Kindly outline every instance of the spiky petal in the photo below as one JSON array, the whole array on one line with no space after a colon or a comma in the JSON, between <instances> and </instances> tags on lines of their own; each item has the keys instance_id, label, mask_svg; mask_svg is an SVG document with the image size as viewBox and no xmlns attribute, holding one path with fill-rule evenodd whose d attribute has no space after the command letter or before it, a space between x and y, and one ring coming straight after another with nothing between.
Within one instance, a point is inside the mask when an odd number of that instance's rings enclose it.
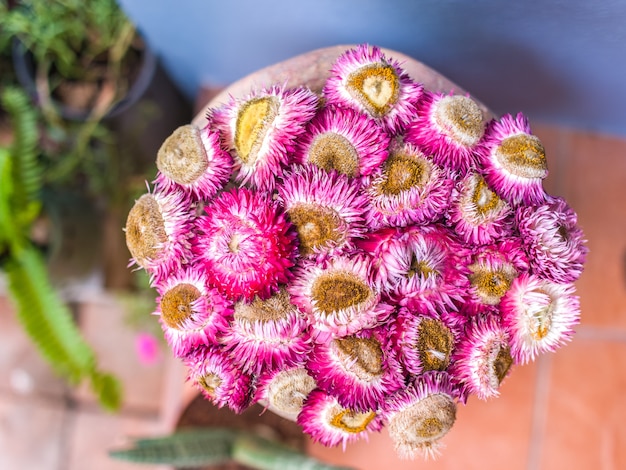
<instances>
[{"instance_id":1,"label":"spiky petal","mask_svg":"<svg viewBox=\"0 0 626 470\"><path fill-rule=\"evenodd\" d=\"M353 49L349 49L337 58L330 71L330 75L323 89L324 96L329 104L352 108L367 114L378 121L392 134L399 134L416 115L416 105L423 92L423 86L413 81L401 67L399 62L386 57L384 53L377 46L360 45Z\"/></svg>"},{"instance_id":2,"label":"spiky petal","mask_svg":"<svg viewBox=\"0 0 626 470\"><path fill-rule=\"evenodd\" d=\"M266 406L269 410L282 417L291 421L295 422L302 409L304 401L308 396L317 386L315 380L307 371L303 366L294 366L265 372L259 377L257 389L257 397L259 404Z\"/></svg>"},{"instance_id":3,"label":"spiky petal","mask_svg":"<svg viewBox=\"0 0 626 470\"><path fill-rule=\"evenodd\" d=\"M488 125L483 139L476 149L484 174L486 182L499 196L513 206L517 206L521 204L540 204L545 201L546 195L541 182L548 176L547 162L544 147L539 139L532 134L527 118L521 112L515 117L509 114L503 116L499 121L493 120Z\"/></svg>"},{"instance_id":4,"label":"spiky petal","mask_svg":"<svg viewBox=\"0 0 626 470\"><path fill-rule=\"evenodd\" d=\"M251 300L256 295L262 298L267 298L278 289L279 284L288 282L292 276L289 270L294 264L297 253L297 240L295 231L277 204L263 193L241 188L222 193L206 208L207 214L198 218L197 225L199 233L194 243L194 251L208 275L209 283L232 300Z\"/></svg>"},{"instance_id":5,"label":"spiky petal","mask_svg":"<svg viewBox=\"0 0 626 470\"><path fill-rule=\"evenodd\" d=\"M359 181L348 177L333 170L327 171L312 164L303 166L295 165L285 177L285 182L278 187L278 200L298 233L299 251L302 256L310 258L330 256L336 255L354 249L354 239L363 237L366 231L364 216L367 205L367 199L360 191Z\"/></svg>"},{"instance_id":6,"label":"spiky petal","mask_svg":"<svg viewBox=\"0 0 626 470\"><path fill-rule=\"evenodd\" d=\"M302 410L297 419L297 423L302 426L304 432L310 435L313 440L327 446L343 445L344 451L347 444L363 438L367 438L368 432L381 430L383 425L381 418L375 410L357 411L341 406L336 398L319 389L315 389L309 395L304 402Z\"/></svg>"},{"instance_id":7,"label":"spiky petal","mask_svg":"<svg viewBox=\"0 0 626 470\"><path fill-rule=\"evenodd\" d=\"M530 274L524 273L514 280L509 291L501 301L501 309L504 325L511 335L511 353L517 363L527 363L532 361L541 353L555 350L571 339L574 332L573 327L580 322L579 298L575 294L575 288L573 284L557 284Z\"/></svg>"},{"instance_id":8,"label":"spiky petal","mask_svg":"<svg viewBox=\"0 0 626 470\"><path fill-rule=\"evenodd\" d=\"M230 102L222 107L211 111L209 118L222 133L224 144L234 157L237 172L235 181L261 189L273 189L276 177L281 175L283 166L287 164L289 156L293 151L296 139L304 132L306 123L316 114L318 98L312 91L303 87L287 89L279 85L270 88L256 90L244 99L231 98Z\"/></svg>"},{"instance_id":9,"label":"spiky petal","mask_svg":"<svg viewBox=\"0 0 626 470\"><path fill-rule=\"evenodd\" d=\"M431 156L434 162L440 166L462 174L477 166L474 152L485 131L485 122L481 109L475 101L466 96L429 92L425 92L418 105L417 116L408 128L406 134L405 139L419 148L427 155Z\"/></svg>"},{"instance_id":10,"label":"spiky petal","mask_svg":"<svg viewBox=\"0 0 626 470\"><path fill-rule=\"evenodd\" d=\"M371 174L388 156L388 148L390 137L372 119L352 109L329 106L319 111L307 126L306 131L298 141L294 158L295 163L312 163L326 170L335 170L350 177L357 177Z\"/></svg>"},{"instance_id":11,"label":"spiky petal","mask_svg":"<svg viewBox=\"0 0 626 470\"><path fill-rule=\"evenodd\" d=\"M157 154L156 164L159 172L155 181L155 185L158 190L166 193L181 191L194 201L207 200L211 199L228 181L232 172L233 161L229 153L221 148L219 133L208 125L201 130L191 125L186 125L178 128L164 141Z\"/></svg>"},{"instance_id":12,"label":"spiky petal","mask_svg":"<svg viewBox=\"0 0 626 470\"><path fill-rule=\"evenodd\" d=\"M440 440L452 427L456 419L456 412L455 393L453 385L447 373L443 372L430 372L422 375L402 391L397 392L389 397L385 404L383 414L396 451L399 457L405 459L414 459L419 453L426 458L438 456L441 445Z\"/></svg>"},{"instance_id":13,"label":"spiky petal","mask_svg":"<svg viewBox=\"0 0 626 470\"><path fill-rule=\"evenodd\" d=\"M529 254L531 266L533 272L556 283L568 283L576 281L581 275L588 249L585 245L584 235L577 223L577 215L562 198L550 197L546 203L536 207L519 207L516 213L516 220L520 235Z\"/></svg>"}]
</instances>

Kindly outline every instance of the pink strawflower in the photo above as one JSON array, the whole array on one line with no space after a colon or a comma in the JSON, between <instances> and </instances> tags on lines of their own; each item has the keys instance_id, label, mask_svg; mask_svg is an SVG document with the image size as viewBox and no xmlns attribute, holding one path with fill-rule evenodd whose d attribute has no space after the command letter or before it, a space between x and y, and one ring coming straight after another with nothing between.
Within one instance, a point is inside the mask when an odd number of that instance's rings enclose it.
<instances>
[{"instance_id":1,"label":"pink strawflower","mask_svg":"<svg viewBox=\"0 0 626 470\"><path fill-rule=\"evenodd\" d=\"M367 199L360 191L359 181L348 177L333 170L329 172L315 165L310 164L305 166L294 166L286 176L283 184L278 187L278 200L298 233L299 251L302 256L309 258L332 256L354 249L354 239L363 237L366 231L364 216L367 205Z\"/></svg>"},{"instance_id":2,"label":"pink strawflower","mask_svg":"<svg viewBox=\"0 0 626 470\"><path fill-rule=\"evenodd\" d=\"M185 356L192 350L201 345L216 345L221 332L225 330L232 315L232 303L225 298L216 290L207 286L207 274L196 265L176 272L155 286L159 295L157 302L158 306L156 311L165 334L166 339L172 350L177 357Z\"/></svg>"},{"instance_id":3,"label":"pink strawflower","mask_svg":"<svg viewBox=\"0 0 626 470\"><path fill-rule=\"evenodd\" d=\"M481 109L474 100L466 96L429 92L425 92L418 105L416 118L407 129L405 139L419 148L426 154L430 156L437 165L464 174L469 170L476 167L476 159L473 153L485 131L485 123Z\"/></svg>"},{"instance_id":4,"label":"pink strawflower","mask_svg":"<svg viewBox=\"0 0 626 470\"><path fill-rule=\"evenodd\" d=\"M341 405L354 410L364 411L378 408L386 396L404 386L404 377L399 364L395 358L392 349L385 347L387 330L378 328L360 331L356 334L322 343L316 343L307 363L306 367L321 389L336 397Z\"/></svg>"},{"instance_id":5,"label":"pink strawflower","mask_svg":"<svg viewBox=\"0 0 626 470\"><path fill-rule=\"evenodd\" d=\"M227 406L236 413L240 413L250 405L253 397L252 380L250 376L244 373L233 364L226 354L219 349L207 347L200 347L183 359L189 370L188 380L192 381L194 386L198 388L204 397L218 407Z\"/></svg>"},{"instance_id":6,"label":"pink strawflower","mask_svg":"<svg viewBox=\"0 0 626 470\"><path fill-rule=\"evenodd\" d=\"M262 298L267 298L278 289L278 284L287 283L291 278L290 268L294 265L297 254L297 234L275 202L264 194L243 188L221 193L206 209L207 215L198 217L197 226L199 233L194 245L194 251L207 274L210 284L232 300L251 300L256 295Z\"/></svg>"},{"instance_id":7,"label":"pink strawflower","mask_svg":"<svg viewBox=\"0 0 626 470\"><path fill-rule=\"evenodd\" d=\"M406 388L391 395L385 403L383 416L387 424L388 430L398 456L403 459L413 459L419 454L426 458L435 458L440 452L441 445L440 440L452 427L456 419L456 393L447 372L429 372L420 376Z\"/></svg>"},{"instance_id":8,"label":"pink strawflower","mask_svg":"<svg viewBox=\"0 0 626 470\"><path fill-rule=\"evenodd\" d=\"M304 332L307 324L303 316L291 302L289 295L285 289L281 288L278 293L265 300L256 297L249 303L240 301L235 304L233 319L223 333L222 342L230 353L234 363L244 372L257 375L264 371L280 369L304 361L311 348L309 336Z\"/></svg>"},{"instance_id":9,"label":"pink strawflower","mask_svg":"<svg viewBox=\"0 0 626 470\"><path fill-rule=\"evenodd\" d=\"M259 376L257 387L257 395L258 403L264 406L271 411L280 416L291 421L295 422L302 409L304 401L308 396L317 386L315 380L303 366L292 366L275 370L265 372Z\"/></svg>"},{"instance_id":10,"label":"pink strawflower","mask_svg":"<svg viewBox=\"0 0 626 470\"><path fill-rule=\"evenodd\" d=\"M306 131L298 141L294 158L295 163L312 163L326 170L335 170L350 177L357 177L371 174L388 157L388 147L390 138L372 119L352 109L329 106L319 111L307 126Z\"/></svg>"},{"instance_id":11,"label":"pink strawflower","mask_svg":"<svg viewBox=\"0 0 626 470\"><path fill-rule=\"evenodd\" d=\"M362 113L366 113L381 124L392 134L400 133L413 118L416 112L416 105L423 92L423 86L413 81L397 61L387 58L377 46L360 45L357 47L346 51L335 61L323 90L324 96L329 104L352 108Z\"/></svg>"},{"instance_id":12,"label":"pink strawflower","mask_svg":"<svg viewBox=\"0 0 626 470\"><path fill-rule=\"evenodd\" d=\"M468 245L482 245L492 243L501 238L513 236L512 215L513 213L510 206L493 192L479 173L469 172L463 179L458 182L457 187L453 193L451 204L448 215L448 222L454 229L457 235Z\"/></svg>"},{"instance_id":13,"label":"pink strawflower","mask_svg":"<svg viewBox=\"0 0 626 470\"><path fill-rule=\"evenodd\" d=\"M576 281L581 275L586 256L588 251L582 231L577 224L577 215L561 197L550 197L546 203L539 206L519 207L516 213L516 222L522 239L530 257L531 269L537 274L556 283L568 283Z\"/></svg>"},{"instance_id":14,"label":"pink strawflower","mask_svg":"<svg viewBox=\"0 0 626 470\"><path fill-rule=\"evenodd\" d=\"M570 340L574 332L574 326L580 322L580 313L579 298L575 295L575 288L573 284L557 284L528 273L524 273L514 280L509 291L502 299L500 308L502 313L503 323L510 334L511 353L516 363L524 364L532 361L541 353L555 350Z\"/></svg>"},{"instance_id":15,"label":"pink strawflower","mask_svg":"<svg viewBox=\"0 0 626 470\"><path fill-rule=\"evenodd\" d=\"M254 91L244 99L231 98L230 102L224 106L210 111L209 118L221 132L223 136L223 143L233 155L237 172L236 181L261 189L273 189L276 177L281 175L283 166L287 164L289 156L293 151L296 140L304 132L306 123L316 114L318 98L310 89L302 87L289 89L279 86L274 86L268 89L261 89Z\"/></svg>"},{"instance_id":16,"label":"pink strawflower","mask_svg":"<svg viewBox=\"0 0 626 470\"><path fill-rule=\"evenodd\" d=\"M547 198L541 183L548 175L547 164L544 147L538 138L532 134L527 118L520 112L515 118L509 114L502 117L499 121L493 120L487 127L484 138L476 150L481 164L487 184L503 199L513 206L524 204L541 204Z\"/></svg>"},{"instance_id":17,"label":"pink strawflower","mask_svg":"<svg viewBox=\"0 0 626 470\"><path fill-rule=\"evenodd\" d=\"M293 302L306 314L315 340L319 342L326 341L333 337L341 337L353 334L362 329L374 327L384 321L393 310L391 306L380 302L380 295L368 279L370 266L365 256L355 255L351 257L338 256L319 263L305 262L295 271L295 278L288 287Z\"/></svg>"},{"instance_id":18,"label":"pink strawflower","mask_svg":"<svg viewBox=\"0 0 626 470\"><path fill-rule=\"evenodd\" d=\"M155 183L157 190L166 193L181 191L194 201L207 200L211 199L228 181L232 172L233 161L229 153L221 148L219 133L208 125L203 129L199 129L191 125L185 125L177 129L167 138L158 151L156 162L159 170Z\"/></svg>"},{"instance_id":19,"label":"pink strawflower","mask_svg":"<svg viewBox=\"0 0 626 470\"><path fill-rule=\"evenodd\" d=\"M402 227L413 224L426 224L441 218L447 209L454 183L450 175L434 163L415 147L406 143L395 143L391 145L389 157L369 176L364 178L364 188L369 198L370 206L367 216L369 226L374 230L386 226L397 226Z\"/></svg>"},{"instance_id":20,"label":"pink strawflower","mask_svg":"<svg viewBox=\"0 0 626 470\"><path fill-rule=\"evenodd\" d=\"M135 349L140 363L146 366L150 366L158 363L161 359L161 352L158 340L154 335L144 332L139 332L135 338Z\"/></svg>"},{"instance_id":21,"label":"pink strawflower","mask_svg":"<svg viewBox=\"0 0 626 470\"><path fill-rule=\"evenodd\" d=\"M313 440L327 446L335 446L342 443L344 452L347 444L368 437L368 432L379 432L383 426L382 420L376 410L357 411L341 406L336 398L319 389L315 389L308 396L304 402L302 410L297 419L297 423L302 427L304 432L310 435Z\"/></svg>"},{"instance_id":22,"label":"pink strawflower","mask_svg":"<svg viewBox=\"0 0 626 470\"><path fill-rule=\"evenodd\" d=\"M493 314L474 316L466 328L465 333L458 344L449 373L471 394L476 394L480 400L498 396L500 384L509 373L513 360L509 340L509 335L497 315Z\"/></svg>"},{"instance_id":23,"label":"pink strawflower","mask_svg":"<svg viewBox=\"0 0 626 470\"><path fill-rule=\"evenodd\" d=\"M189 238L194 235L191 229L193 218L189 203L185 198L183 194L175 192L166 194L155 192L142 195L135 203L128 215L125 229L126 235L126 242L132 257L130 265L135 264L144 269L150 274L151 284L155 284L178 270L191 259L191 248Z\"/></svg>"}]
</instances>

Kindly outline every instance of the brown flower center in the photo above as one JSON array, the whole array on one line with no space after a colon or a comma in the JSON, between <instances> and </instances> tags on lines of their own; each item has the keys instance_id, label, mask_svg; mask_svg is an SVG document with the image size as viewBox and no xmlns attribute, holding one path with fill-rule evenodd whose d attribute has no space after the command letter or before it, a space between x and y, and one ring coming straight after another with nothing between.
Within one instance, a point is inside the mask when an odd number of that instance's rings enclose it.
<instances>
[{"instance_id":1,"label":"brown flower center","mask_svg":"<svg viewBox=\"0 0 626 470\"><path fill-rule=\"evenodd\" d=\"M497 380L499 385L506 376L513 362L513 359L510 353L510 348L506 345L501 345L498 350L498 352L493 363L493 372Z\"/></svg>"},{"instance_id":2,"label":"brown flower center","mask_svg":"<svg viewBox=\"0 0 626 470\"><path fill-rule=\"evenodd\" d=\"M194 182L201 176L202 176L208 167L208 161L205 148L200 137L200 131L192 125L186 125L178 128L167 138L158 151L156 162L159 171L172 180L180 184L190 184Z\"/></svg>"},{"instance_id":3,"label":"brown flower center","mask_svg":"<svg viewBox=\"0 0 626 470\"><path fill-rule=\"evenodd\" d=\"M372 296L372 292L369 286L362 280L352 273L348 272L335 272L322 273L314 282L312 288L312 296L316 308L325 314L330 315L338 311L359 305L365 302Z\"/></svg>"},{"instance_id":4,"label":"brown flower center","mask_svg":"<svg viewBox=\"0 0 626 470\"><path fill-rule=\"evenodd\" d=\"M382 349L379 342L373 339L350 337L333 340L333 344L336 348L340 361L346 369L353 373L360 379L366 381L371 381L382 375L383 371L382 364L383 356Z\"/></svg>"},{"instance_id":5,"label":"brown flower center","mask_svg":"<svg viewBox=\"0 0 626 470\"><path fill-rule=\"evenodd\" d=\"M236 303L234 307L234 317L236 321L255 322L274 322L286 318L290 313L295 311L295 306L291 304L288 292L282 287L278 293L265 300L261 300L257 295L252 302L248 303L241 301Z\"/></svg>"},{"instance_id":6,"label":"brown flower center","mask_svg":"<svg viewBox=\"0 0 626 470\"><path fill-rule=\"evenodd\" d=\"M495 151L495 156L499 163L510 173L516 176L524 178L545 178L548 172L544 146L536 136L522 133L504 139L500 145Z\"/></svg>"},{"instance_id":7,"label":"brown flower center","mask_svg":"<svg viewBox=\"0 0 626 470\"><path fill-rule=\"evenodd\" d=\"M468 147L476 145L483 135L485 127L482 112L476 103L469 97L458 95L446 96L437 102L434 109L434 120L443 133L459 144Z\"/></svg>"},{"instance_id":8,"label":"brown flower center","mask_svg":"<svg viewBox=\"0 0 626 470\"><path fill-rule=\"evenodd\" d=\"M276 118L279 110L279 100L275 97L270 96L251 99L243 104L239 111L237 119L234 140L237 153L242 162L248 165L253 165L258 157L258 153L274 119Z\"/></svg>"},{"instance_id":9,"label":"brown flower center","mask_svg":"<svg viewBox=\"0 0 626 470\"><path fill-rule=\"evenodd\" d=\"M450 363L450 356L454 347L454 338L452 333L448 327L440 320L428 318L423 318L418 325L418 334L416 347L419 352L420 360L424 371L435 370L445 370Z\"/></svg>"},{"instance_id":10,"label":"brown flower center","mask_svg":"<svg viewBox=\"0 0 626 470\"><path fill-rule=\"evenodd\" d=\"M468 276L471 283L475 288L478 295L482 302L488 305L497 305L502 297L509 289L513 280L517 277L517 272L513 266L508 263L504 263L500 268L491 270L486 267L477 265L471 265L470 268L473 272Z\"/></svg>"},{"instance_id":11,"label":"brown flower center","mask_svg":"<svg viewBox=\"0 0 626 470\"><path fill-rule=\"evenodd\" d=\"M347 82L347 88L352 97L358 101L369 113L375 117L380 117L384 115L394 106L398 99L399 91L399 82L398 77L393 67L387 64L380 63L365 66L349 75Z\"/></svg>"},{"instance_id":12,"label":"brown flower center","mask_svg":"<svg viewBox=\"0 0 626 470\"><path fill-rule=\"evenodd\" d=\"M337 246L344 242L344 238L341 228L342 222L337 212L330 208L324 207L314 204L298 204L288 211L290 221L295 226L298 233L300 253L304 256L310 255L317 250L326 246Z\"/></svg>"},{"instance_id":13,"label":"brown flower center","mask_svg":"<svg viewBox=\"0 0 626 470\"><path fill-rule=\"evenodd\" d=\"M456 405L449 395L437 393L426 397L392 416L389 422L389 433L395 443L410 449L419 449L436 441L445 435L452 427L456 418Z\"/></svg>"},{"instance_id":14,"label":"brown flower center","mask_svg":"<svg viewBox=\"0 0 626 470\"><path fill-rule=\"evenodd\" d=\"M126 233L126 242L130 252L135 260L141 267L145 268L148 262L158 257L160 246L167 241L168 238L165 230L164 221L158 204L155 198L150 194L145 194L138 199L128 215L125 231Z\"/></svg>"},{"instance_id":15,"label":"brown flower center","mask_svg":"<svg viewBox=\"0 0 626 470\"><path fill-rule=\"evenodd\" d=\"M429 162L423 157L400 153L394 153L388 157L383 166L383 177L378 183L376 188L378 193L389 196L393 196L409 190L413 188L423 188L430 178L432 168Z\"/></svg>"},{"instance_id":16,"label":"brown flower center","mask_svg":"<svg viewBox=\"0 0 626 470\"><path fill-rule=\"evenodd\" d=\"M369 424L375 417L376 413L372 411L368 412L359 412L349 409L344 409L342 408L330 418L330 425L349 433L359 433L365 430Z\"/></svg>"},{"instance_id":17,"label":"brown flower center","mask_svg":"<svg viewBox=\"0 0 626 470\"><path fill-rule=\"evenodd\" d=\"M351 177L356 177L359 173L359 157L357 151L347 138L336 133L328 132L315 137L309 150L309 161L321 168L328 171L333 170Z\"/></svg>"},{"instance_id":18,"label":"brown flower center","mask_svg":"<svg viewBox=\"0 0 626 470\"><path fill-rule=\"evenodd\" d=\"M168 290L162 297L160 302L161 312L161 316L166 325L171 328L182 329L186 320L192 318L195 312L193 304L201 295L200 291L193 285L185 283L181 283Z\"/></svg>"}]
</instances>

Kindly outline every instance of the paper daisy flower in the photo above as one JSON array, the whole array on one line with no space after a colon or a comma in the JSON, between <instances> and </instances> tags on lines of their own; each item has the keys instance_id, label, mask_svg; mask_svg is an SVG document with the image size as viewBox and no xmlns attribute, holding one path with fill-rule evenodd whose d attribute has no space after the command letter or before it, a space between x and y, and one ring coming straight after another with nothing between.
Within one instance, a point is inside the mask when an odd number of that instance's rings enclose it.
<instances>
[{"instance_id":1,"label":"paper daisy flower","mask_svg":"<svg viewBox=\"0 0 626 470\"><path fill-rule=\"evenodd\" d=\"M501 238L513 235L512 218L513 213L510 206L489 188L482 175L475 172L469 172L458 184L458 188L454 191L448 218L449 224L454 227L455 232L466 244L475 245L482 245L491 243Z\"/></svg>"},{"instance_id":2,"label":"paper daisy flower","mask_svg":"<svg viewBox=\"0 0 626 470\"><path fill-rule=\"evenodd\" d=\"M144 269L150 274L152 284L156 283L178 270L191 259L189 238L193 235L191 229L193 217L189 215L190 205L180 193L175 193L164 194L155 192L142 195L135 203L128 215L125 228L126 242L132 257L131 264L135 264Z\"/></svg>"},{"instance_id":3,"label":"paper daisy flower","mask_svg":"<svg viewBox=\"0 0 626 470\"><path fill-rule=\"evenodd\" d=\"M333 170L329 172L311 164L303 167L297 166L286 176L283 184L278 187L278 199L287 214L289 220L295 227L298 233L300 255L307 257L320 257L336 255L354 248L353 240L364 236L366 227L363 215L367 206L367 198L360 193L359 181L348 177Z\"/></svg>"},{"instance_id":4,"label":"paper daisy flower","mask_svg":"<svg viewBox=\"0 0 626 470\"><path fill-rule=\"evenodd\" d=\"M356 410L379 409L384 397L404 386L404 377L402 371L391 350L384 347L386 330L363 330L356 334L341 338L335 338L328 342L315 344L314 348L306 366L320 388L336 397L340 405Z\"/></svg>"},{"instance_id":5,"label":"paper daisy flower","mask_svg":"<svg viewBox=\"0 0 626 470\"><path fill-rule=\"evenodd\" d=\"M278 290L278 285L289 281L291 274L289 270L294 264L297 253L297 244L296 233L276 204L263 194L244 188L220 193L206 209L207 214L198 218L197 225L199 233L194 243L194 251L208 276L210 284L232 300L251 300L256 295L265 299Z\"/></svg>"},{"instance_id":6,"label":"paper daisy flower","mask_svg":"<svg viewBox=\"0 0 626 470\"><path fill-rule=\"evenodd\" d=\"M393 341L397 348L399 357L405 369L411 374L418 375L430 371L445 371L450 364L452 355L463 330L458 318L454 316L428 313L417 313L401 307L393 324Z\"/></svg>"},{"instance_id":7,"label":"paper daisy flower","mask_svg":"<svg viewBox=\"0 0 626 470\"><path fill-rule=\"evenodd\" d=\"M503 324L510 333L511 353L517 363L525 364L532 361L541 353L555 350L571 339L574 332L573 328L580 322L579 300L575 293L574 284L557 284L530 274L524 273L514 280L509 291L502 300L501 305Z\"/></svg>"},{"instance_id":8,"label":"paper daisy flower","mask_svg":"<svg viewBox=\"0 0 626 470\"><path fill-rule=\"evenodd\" d=\"M295 422L302 409L304 401L308 396L317 386L315 380L303 366L293 366L263 373L258 379L257 394L258 402L274 413L288 420Z\"/></svg>"},{"instance_id":9,"label":"paper daisy flower","mask_svg":"<svg viewBox=\"0 0 626 470\"><path fill-rule=\"evenodd\" d=\"M488 311L499 304L501 299L509 289L513 280L521 273L529 270L528 259L518 239L510 238L494 244L476 248L472 262L469 266L470 272L468 276L470 283L466 305L467 311L482 312Z\"/></svg>"},{"instance_id":10,"label":"paper daisy flower","mask_svg":"<svg viewBox=\"0 0 626 470\"><path fill-rule=\"evenodd\" d=\"M581 275L588 250L586 246L582 231L577 224L577 215L562 198L549 198L546 203L536 207L519 207L516 213L516 220L520 235L528 251L533 272L556 283L568 283L576 281Z\"/></svg>"},{"instance_id":11,"label":"paper daisy flower","mask_svg":"<svg viewBox=\"0 0 626 470\"><path fill-rule=\"evenodd\" d=\"M298 310L290 301L289 293L282 287L278 293L265 300L256 297L250 302L238 301L234 306L234 314L229 326L224 331L222 342L230 353L234 363L245 372L257 375L262 371L266 371L278 369L303 361L310 350L310 340L304 331L307 325L304 319Z\"/></svg>"},{"instance_id":12,"label":"paper daisy flower","mask_svg":"<svg viewBox=\"0 0 626 470\"><path fill-rule=\"evenodd\" d=\"M547 162L544 147L539 139L532 134L527 118L520 112L515 118L508 114L504 116L498 121L492 121L487 127L484 138L476 150L483 168L485 179L490 187L503 199L513 206L521 204L540 204L545 200L546 196L541 182L548 176Z\"/></svg>"},{"instance_id":13,"label":"paper daisy flower","mask_svg":"<svg viewBox=\"0 0 626 470\"><path fill-rule=\"evenodd\" d=\"M356 48L347 51L338 58L331 69L329 77L323 90L324 96L329 104L352 108L367 114L381 123L391 134L398 134L413 119L416 111L416 105L423 92L423 86L415 82L403 71L398 62L387 58L378 47L370 47L366 45L361 45Z\"/></svg>"},{"instance_id":14,"label":"paper daisy flower","mask_svg":"<svg viewBox=\"0 0 626 470\"><path fill-rule=\"evenodd\" d=\"M364 189L369 198L370 209L367 215L368 224L373 230L386 226L397 226L402 227L412 224L423 224L435 221L446 212L453 186L453 179L415 147L409 144L396 143L391 145L389 156L377 170L364 179Z\"/></svg>"},{"instance_id":15,"label":"paper daisy flower","mask_svg":"<svg viewBox=\"0 0 626 470\"><path fill-rule=\"evenodd\" d=\"M262 189L272 189L276 177L281 175L283 165L287 164L289 154L293 152L296 139L303 133L306 123L316 114L318 97L306 87L288 89L278 86L274 86L268 89L263 89L252 92L245 100L233 99L226 105L210 112L209 118L222 133L225 147L234 155L236 171L236 181Z\"/></svg>"},{"instance_id":16,"label":"paper daisy flower","mask_svg":"<svg viewBox=\"0 0 626 470\"><path fill-rule=\"evenodd\" d=\"M160 316L160 321L167 341L176 356L181 357L187 354L193 349L201 345L217 345L220 333L225 330L232 315L232 303L226 299L214 289L208 288L206 274L196 267L189 267L178 271L158 284L156 288L159 295L156 314Z\"/></svg>"},{"instance_id":17,"label":"paper daisy flower","mask_svg":"<svg viewBox=\"0 0 626 470\"><path fill-rule=\"evenodd\" d=\"M326 446L335 446L342 443L344 450L347 444L363 438L367 438L368 432L376 432L381 430L383 425L381 418L375 410L357 411L341 406L336 398L319 389L315 389L309 394L297 419L297 423L302 427L304 432L310 435L315 442L319 442Z\"/></svg>"},{"instance_id":18,"label":"paper daisy flower","mask_svg":"<svg viewBox=\"0 0 626 470\"><path fill-rule=\"evenodd\" d=\"M386 421L389 434L399 457L405 459L414 459L419 453L427 458L438 456L441 446L440 439L447 434L452 427L456 419L456 405L454 388L448 375L444 372L431 372L422 375L406 388L389 397L385 404L383 416Z\"/></svg>"},{"instance_id":19,"label":"paper daisy flower","mask_svg":"<svg viewBox=\"0 0 626 470\"><path fill-rule=\"evenodd\" d=\"M357 254L351 257L338 256L320 263L308 262L304 263L297 269L294 279L288 287L293 302L306 314L316 341L323 342L332 337L341 337L353 334L362 329L374 327L387 318L393 309L391 306L380 302L380 293L369 283L369 261L364 257Z\"/></svg>"},{"instance_id":20,"label":"paper daisy flower","mask_svg":"<svg viewBox=\"0 0 626 470\"><path fill-rule=\"evenodd\" d=\"M195 201L211 199L228 181L231 175L233 162L231 156L220 147L219 133L208 126L201 130L192 125L185 125L177 129L167 138L158 151L156 162L159 172L155 181L155 185L159 191L166 193L180 190L187 194Z\"/></svg>"},{"instance_id":21,"label":"paper daisy flower","mask_svg":"<svg viewBox=\"0 0 626 470\"><path fill-rule=\"evenodd\" d=\"M407 129L405 139L424 151L438 165L464 174L470 169L476 166L474 152L485 131L485 121L481 110L475 101L467 96L457 95L447 95L440 93L425 92L418 105L416 118Z\"/></svg>"},{"instance_id":22,"label":"paper daisy flower","mask_svg":"<svg viewBox=\"0 0 626 470\"><path fill-rule=\"evenodd\" d=\"M251 404L252 386L251 377L238 369L224 353L216 348L200 347L183 359L189 370L189 378L195 387L199 389L203 396L219 407L227 406L239 414Z\"/></svg>"},{"instance_id":23,"label":"paper daisy flower","mask_svg":"<svg viewBox=\"0 0 626 470\"><path fill-rule=\"evenodd\" d=\"M454 361L449 370L451 375L472 393L477 395L482 400L499 395L499 387L503 380L508 374L513 363L508 333L502 325L498 316L490 314L474 316L467 327L466 332L457 346Z\"/></svg>"},{"instance_id":24,"label":"paper daisy flower","mask_svg":"<svg viewBox=\"0 0 626 470\"><path fill-rule=\"evenodd\" d=\"M371 174L387 157L390 137L376 125L375 121L352 109L329 106L319 111L307 126L306 131L298 141L295 156L295 163L311 163L328 171L335 170L350 177L357 177Z\"/></svg>"}]
</instances>

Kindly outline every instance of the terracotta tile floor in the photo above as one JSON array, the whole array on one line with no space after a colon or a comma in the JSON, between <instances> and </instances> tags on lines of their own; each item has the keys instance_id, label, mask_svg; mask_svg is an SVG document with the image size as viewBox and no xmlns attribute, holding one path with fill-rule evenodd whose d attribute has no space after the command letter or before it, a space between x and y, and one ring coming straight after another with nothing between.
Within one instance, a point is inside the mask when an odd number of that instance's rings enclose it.
<instances>
[{"instance_id":1,"label":"terracotta tile floor","mask_svg":"<svg viewBox=\"0 0 626 470\"><path fill-rule=\"evenodd\" d=\"M459 410L457 424L445 439L444 455L434 462L398 461L385 432L348 447L347 452L310 445L311 452L328 462L349 463L362 470L386 468L403 469L525 469L529 470L626 469L626 297L626 140L595 134L535 125L534 130L547 147L551 173L546 185L550 193L564 196L578 213L591 250L586 270L578 284L584 316L572 343L551 355L544 355L532 365L517 368L501 388L501 397L487 402L473 400ZM52 374L44 362L35 354L15 321L9 303L0 296L0 468L10 470L69 470L159 468L124 464L107 459L106 451L130 436L164 433L170 430L183 403L191 395L180 364L166 356L160 363L149 367L140 365L134 351L133 336L124 324L121 306L103 292L79 308L82 328L101 359L102 365L121 376L126 392L123 410L114 416L100 411L86 388L71 391Z\"/></svg>"}]
</instances>

